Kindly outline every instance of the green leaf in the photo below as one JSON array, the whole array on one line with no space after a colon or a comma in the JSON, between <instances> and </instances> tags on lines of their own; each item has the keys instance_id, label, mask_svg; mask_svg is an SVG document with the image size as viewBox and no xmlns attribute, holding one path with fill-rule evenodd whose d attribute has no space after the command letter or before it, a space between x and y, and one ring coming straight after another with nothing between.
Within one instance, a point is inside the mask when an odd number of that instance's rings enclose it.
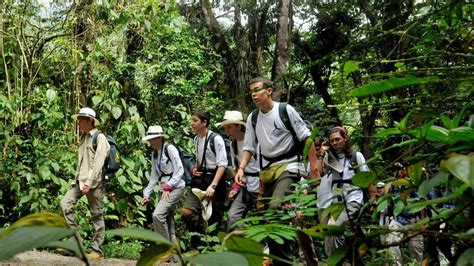
<instances>
[{"instance_id":1,"label":"green leaf","mask_svg":"<svg viewBox=\"0 0 474 266\"><path fill-rule=\"evenodd\" d=\"M443 114L441 114L440 119L441 117L441 121L444 127L448 129L452 129L454 127L453 124L453 123L450 118Z\"/></svg>"},{"instance_id":2,"label":"green leaf","mask_svg":"<svg viewBox=\"0 0 474 266\"><path fill-rule=\"evenodd\" d=\"M55 99L57 94L56 94L55 90L51 89L48 89L46 92L46 96L49 102L51 102Z\"/></svg>"},{"instance_id":3,"label":"green leaf","mask_svg":"<svg viewBox=\"0 0 474 266\"><path fill-rule=\"evenodd\" d=\"M340 247L331 252L331 253L328 259L328 265L339 265L346 256L348 251L348 247L347 246L343 246L341 247Z\"/></svg>"},{"instance_id":4,"label":"green leaf","mask_svg":"<svg viewBox=\"0 0 474 266\"><path fill-rule=\"evenodd\" d=\"M342 235L346 230L345 226L326 225L320 224L305 230L304 231L305 233L311 236L322 238L329 236Z\"/></svg>"},{"instance_id":5,"label":"green leaf","mask_svg":"<svg viewBox=\"0 0 474 266\"><path fill-rule=\"evenodd\" d=\"M474 188L474 152L467 155L452 154L445 164L446 167L449 172L472 188Z\"/></svg>"},{"instance_id":6,"label":"green leaf","mask_svg":"<svg viewBox=\"0 0 474 266\"><path fill-rule=\"evenodd\" d=\"M423 170L423 161L419 161L421 162L418 162L409 166L407 170L408 170L408 175L412 181L415 185L419 185L420 184L422 180Z\"/></svg>"},{"instance_id":7,"label":"green leaf","mask_svg":"<svg viewBox=\"0 0 474 266\"><path fill-rule=\"evenodd\" d=\"M39 174L42 179L49 180L50 178L51 172L48 166L44 164L40 166L38 170L39 172Z\"/></svg>"},{"instance_id":8,"label":"green leaf","mask_svg":"<svg viewBox=\"0 0 474 266\"><path fill-rule=\"evenodd\" d=\"M162 257L168 255L169 253L173 253L173 247L172 249L169 245L163 244L158 244L160 245L155 245L145 249L142 253L136 265L151 266L155 265L155 263L159 261Z\"/></svg>"},{"instance_id":9,"label":"green leaf","mask_svg":"<svg viewBox=\"0 0 474 266\"><path fill-rule=\"evenodd\" d=\"M112 114L115 119L121 118L119 117L122 115L122 111L120 107L116 106L115 105L112 109Z\"/></svg>"},{"instance_id":10,"label":"green leaf","mask_svg":"<svg viewBox=\"0 0 474 266\"><path fill-rule=\"evenodd\" d=\"M149 241L157 243L165 244L171 247L173 244L171 243L161 235L153 231L137 228L120 228L122 229L118 229L110 230L105 232L106 235L116 236L129 237L135 239L137 239Z\"/></svg>"},{"instance_id":11,"label":"green leaf","mask_svg":"<svg viewBox=\"0 0 474 266\"><path fill-rule=\"evenodd\" d=\"M76 229L72 228L41 226L30 226L28 227L22 227L14 229L11 233L1 239L0 240L0 261L10 259L15 255L38 247L42 247L54 241L57 241L75 233Z\"/></svg>"},{"instance_id":12,"label":"green leaf","mask_svg":"<svg viewBox=\"0 0 474 266\"><path fill-rule=\"evenodd\" d=\"M58 214L45 212L39 212L41 213L36 213L28 215L20 219L11 225L8 229L4 231L0 234L0 238L4 237L17 228L23 227L34 226L41 226L60 227L69 228L64 218Z\"/></svg>"},{"instance_id":13,"label":"green leaf","mask_svg":"<svg viewBox=\"0 0 474 266\"><path fill-rule=\"evenodd\" d=\"M360 61L355 61L349 60L344 63L343 71L345 76L346 76L352 72L359 70L359 64L363 63Z\"/></svg>"},{"instance_id":14,"label":"green leaf","mask_svg":"<svg viewBox=\"0 0 474 266\"><path fill-rule=\"evenodd\" d=\"M377 81L371 82L367 84L361 86L354 90L349 93L350 96L358 97L362 97L380 93L389 91L397 88L415 85L431 83L437 83L442 81L436 76L432 76L420 78L410 75L400 78L393 78Z\"/></svg>"},{"instance_id":15,"label":"green leaf","mask_svg":"<svg viewBox=\"0 0 474 266\"><path fill-rule=\"evenodd\" d=\"M432 189L433 188L443 183L446 183L448 178L448 174L446 172L440 171L442 172L439 172L433 177L429 179L422 182L419 187L418 192L419 196L421 197L425 197Z\"/></svg>"},{"instance_id":16,"label":"green leaf","mask_svg":"<svg viewBox=\"0 0 474 266\"><path fill-rule=\"evenodd\" d=\"M397 128L388 128L379 131L374 135L377 137L387 137L385 136L399 135L403 133Z\"/></svg>"},{"instance_id":17,"label":"green leaf","mask_svg":"<svg viewBox=\"0 0 474 266\"><path fill-rule=\"evenodd\" d=\"M456 197L455 195L452 195L444 197L428 200L417 202L413 204L411 204L405 207L404 210L413 211L411 212L416 212L420 211L424 208L431 205L435 205L451 201L455 199Z\"/></svg>"},{"instance_id":18,"label":"green leaf","mask_svg":"<svg viewBox=\"0 0 474 266\"><path fill-rule=\"evenodd\" d=\"M463 252L462 254L459 258L456 263L456 266L461 266L474 265L474 248L470 248Z\"/></svg>"},{"instance_id":19,"label":"green leaf","mask_svg":"<svg viewBox=\"0 0 474 266\"><path fill-rule=\"evenodd\" d=\"M401 178L397 179L391 182L392 186L403 186L407 187L412 185L412 184L409 179L404 178Z\"/></svg>"},{"instance_id":20,"label":"green leaf","mask_svg":"<svg viewBox=\"0 0 474 266\"><path fill-rule=\"evenodd\" d=\"M371 184L373 183L376 178L376 175L372 172L358 172L352 177L352 181L353 185L354 185L361 188L366 188Z\"/></svg>"},{"instance_id":21,"label":"green leaf","mask_svg":"<svg viewBox=\"0 0 474 266\"><path fill-rule=\"evenodd\" d=\"M93 106L97 106L101 103L99 102L102 102L103 96L101 95L96 95L92 97Z\"/></svg>"},{"instance_id":22,"label":"green leaf","mask_svg":"<svg viewBox=\"0 0 474 266\"><path fill-rule=\"evenodd\" d=\"M190 260L191 265L197 265L195 264L206 265L224 266L233 265L249 265L246 258L238 253L230 252L216 252L214 253L202 254L192 258Z\"/></svg>"},{"instance_id":23,"label":"green leaf","mask_svg":"<svg viewBox=\"0 0 474 266\"><path fill-rule=\"evenodd\" d=\"M238 236L233 236L227 239L225 243L225 247L230 251L238 253L244 256L247 260L249 265L253 266L253 265L257 266L261 265L262 259L264 255L263 252L263 248L261 244L251 239Z\"/></svg>"},{"instance_id":24,"label":"green leaf","mask_svg":"<svg viewBox=\"0 0 474 266\"><path fill-rule=\"evenodd\" d=\"M406 116L402 118L402 119L398 125L398 128L402 131L406 131L407 129L408 122L408 118L409 118L412 112L409 112Z\"/></svg>"},{"instance_id":25,"label":"green leaf","mask_svg":"<svg viewBox=\"0 0 474 266\"><path fill-rule=\"evenodd\" d=\"M449 131L446 129L445 128L434 125L433 125L429 127L426 132L426 139L430 141L436 142L447 143L447 142L449 138Z\"/></svg>"}]
</instances>

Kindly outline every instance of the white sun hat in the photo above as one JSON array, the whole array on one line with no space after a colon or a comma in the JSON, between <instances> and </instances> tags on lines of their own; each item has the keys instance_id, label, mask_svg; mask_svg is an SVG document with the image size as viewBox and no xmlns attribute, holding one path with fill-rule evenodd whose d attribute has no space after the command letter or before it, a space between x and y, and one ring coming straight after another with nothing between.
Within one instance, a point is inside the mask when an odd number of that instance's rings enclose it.
<instances>
[{"instance_id":1,"label":"white sun hat","mask_svg":"<svg viewBox=\"0 0 474 266\"><path fill-rule=\"evenodd\" d=\"M143 140L141 141L147 141L155 138L162 137L166 139L170 138L169 137L169 135L165 134L161 126L157 125L158 126L150 126L148 129L147 135L141 139Z\"/></svg>"},{"instance_id":2,"label":"white sun hat","mask_svg":"<svg viewBox=\"0 0 474 266\"><path fill-rule=\"evenodd\" d=\"M205 221L208 221L210 218L212 214L212 200L208 199L205 195L205 191L203 191L197 188L192 188L192 193L201 201L202 207L202 216Z\"/></svg>"},{"instance_id":3,"label":"white sun hat","mask_svg":"<svg viewBox=\"0 0 474 266\"><path fill-rule=\"evenodd\" d=\"M216 126L219 127L230 124L235 124L246 125L245 121L243 120L243 116L241 112L233 110L234 111L226 111L222 122L217 123Z\"/></svg>"},{"instance_id":4,"label":"white sun hat","mask_svg":"<svg viewBox=\"0 0 474 266\"><path fill-rule=\"evenodd\" d=\"M79 117L86 117L91 118L95 121L95 125L99 125L100 123L98 119L96 117L96 112L92 109L88 107L83 107L85 108L81 108L78 114L72 116L73 119L77 119Z\"/></svg>"}]
</instances>

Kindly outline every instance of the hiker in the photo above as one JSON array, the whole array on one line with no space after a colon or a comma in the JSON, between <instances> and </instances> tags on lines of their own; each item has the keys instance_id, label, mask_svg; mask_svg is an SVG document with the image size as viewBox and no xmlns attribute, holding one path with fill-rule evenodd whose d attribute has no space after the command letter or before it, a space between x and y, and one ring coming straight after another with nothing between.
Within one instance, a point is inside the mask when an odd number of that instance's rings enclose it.
<instances>
[{"instance_id":1,"label":"hiker","mask_svg":"<svg viewBox=\"0 0 474 266\"><path fill-rule=\"evenodd\" d=\"M96 126L100 124L96 117L96 112L90 108L85 107L80 109L79 113L73 116L79 128L80 134L78 153L77 169L73 186L69 189L60 202L60 207L65 219L69 226L76 227L74 208L78 200L85 195L87 198L91 215L91 221L95 231L92 237L91 244L92 251L86 255L90 260L99 260L104 258L103 247L105 226L103 214L103 199L105 194L104 163L110 149L110 146L104 134L100 133L97 137L97 143L93 146L93 136L97 131Z\"/></svg>"},{"instance_id":2,"label":"hiker","mask_svg":"<svg viewBox=\"0 0 474 266\"><path fill-rule=\"evenodd\" d=\"M212 201L212 214L207 222L208 226L217 223L219 229L222 222L224 211L224 204L226 193L226 184L223 176L228 164L224 140L220 135L212 131L208 128L210 124L210 116L207 112L201 111L193 111L191 119L191 127L198 134L194 139L196 151L196 156L197 164L193 171L193 177L191 181L191 187L199 189L205 192L204 197ZM197 197L195 193L188 193L183 206L182 214L188 230L194 232L205 233L205 221L203 218L203 206L201 200ZM193 239L193 244L198 244L197 240Z\"/></svg>"},{"instance_id":3,"label":"hiker","mask_svg":"<svg viewBox=\"0 0 474 266\"><path fill-rule=\"evenodd\" d=\"M165 142L169 137L163 130L161 126L149 126L147 134L142 140L148 142L153 149L151 160L152 165L150 178L147 186L144 190L143 197L140 204L144 205L150 201L150 196L156 184L159 183L159 188L158 202L152 216L155 231L161 235L172 243L176 241L174 218L174 210L177 203L183 194L185 189L185 182L182 178L184 171L183 165L177 148L173 145L166 144ZM170 258L161 258L165 261Z\"/></svg>"},{"instance_id":4,"label":"hiker","mask_svg":"<svg viewBox=\"0 0 474 266\"><path fill-rule=\"evenodd\" d=\"M244 173L253 155L260 151L260 178L263 184L263 197L271 197L272 199L267 207L274 209L278 209L282 208L284 198L291 190L291 185L299 181L302 176L307 176L302 158L301 150L297 149L300 142L307 142L310 138L310 132L301 117L291 105L284 103L276 102L272 100L272 94L274 90L273 83L270 79L263 77L258 77L249 81L248 85L253 101L258 108L247 118L244 145L242 155L242 159L235 175L235 180L239 185L243 185ZM269 243L271 254L287 258L288 247L286 246ZM287 117L281 117L283 113Z\"/></svg>"},{"instance_id":5,"label":"hiker","mask_svg":"<svg viewBox=\"0 0 474 266\"><path fill-rule=\"evenodd\" d=\"M323 224L334 225L340 225L348 223L356 218L363 203L363 191L352 185L351 180L355 173L359 171L365 172L369 171L362 153L353 150L351 138L343 127L338 126L331 129L328 136L329 140L329 146L325 145L316 148L316 162L313 175L317 178L321 178L321 182L317 189L317 205L319 209L320 222ZM325 248L328 255L337 248L345 245L345 240L344 235L325 237ZM330 204L343 203L345 207L336 220L332 217L322 217L322 211L332 205Z\"/></svg>"},{"instance_id":6,"label":"hiker","mask_svg":"<svg viewBox=\"0 0 474 266\"><path fill-rule=\"evenodd\" d=\"M249 211L255 209L256 205L255 205L259 189L259 165L258 156L252 156L242 179L242 185L234 182L227 198L232 202L228 214L227 232L230 232L233 228L235 222L245 217ZM246 129L242 113L238 111L226 111L222 122L218 123L225 131L228 136L232 139L231 148L232 166L235 168L239 167L241 159L242 151L244 144L244 138Z\"/></svg>"},{"instance_id":7,"label":"hiker","mask_svg":"<svg viewBox=\"0 0 474 266\"><path fill-rule=\"evenodd\" d=\"M395 230L412 230L417 222L425 217L425 211L423 210L416 212L409 210L405 210L396 215L395 214L395 208L393 200L390 200L387 207L388 224L385 225L393 232L386 235L382 242L387 245L391 245L388 249L394 260L394 265L404 265L402 254L400 247L401 241L407 236L411 238L408 241L408 250L411 257L419 263L421 263L424 257L423 235L414 233L406 233L398 232ZM394 165L400 168L396 173L397 178L409 180L407 168L398 163ZM392 195L400 195L408 190L403 186L393 186L388 189ZM420 199L416 190L411 190L407 196L409 201L419 201ZM399 245L395 245L395 243L399 243Z\"/></svg>"}]
</instances>

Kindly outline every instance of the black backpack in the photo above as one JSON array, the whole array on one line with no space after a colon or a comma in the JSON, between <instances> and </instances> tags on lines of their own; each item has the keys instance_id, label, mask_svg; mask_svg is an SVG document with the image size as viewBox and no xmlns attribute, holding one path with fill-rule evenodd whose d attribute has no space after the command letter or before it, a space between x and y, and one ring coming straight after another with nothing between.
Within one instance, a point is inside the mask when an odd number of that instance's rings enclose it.
<instances>
[{"instance_id":1,"label":"black backpack","mask_svg":"<svg viewBox=\"0 0 474 266\"><path fill-rule=\"evenodd\" d=\"M293 137L295 143L291 149L286 153L276 157L271 158L261 155L264 158L271 163L275 162L298 155L298 158L302 158L303 153L305 145L305 140L301 141L298 139L295 131L291 124L288 114L287 107L288 103L284 102L280 102L278 108L279 116L282 121L284 125L291 133ZM255 109L257 110L252 111L251 116L252 125L255 131L256 126L258 118L259 109ZM262 160L260 160L260 164L262 164ZM258 138L257 141L258 143Z\"/></svg>"},{"instance_id":2,"label":"black backpack","mask_svg":"<svg viewBox=\"0 0 474 266\"><path fill-rule=\"evenodd\" d=\"M176 145L172 144L165 144L164 148L164 152L167 158L169 163L170 159L168 151L168 147L169 145L173 146L178 150L179 154L184 170L184 172L182 178L185 182L187 187L191 184L192 176L193 178L192 170L196 165L196 160L194 155L183 151Z\"/></svg>"},{"instance_id":3,"label":"black backpack","mask_svg":"<svg viewBox=\"0 0 474 266\"><path fill-rule=\"evenodd\" d=\"M110 149L105 160L103 168L104 169L103 173L104 177L107 177L116 173L120 168L120 156L116 142L112 136L104 134L110 146ZM98 135L102 133L101 131L97 130L92 137L92 142L94 151L96 150L97 146L97 139Z\"/></svg>"},{"instance_id":4,"label":"black backpack","mask_svg":"<svg viewBox=\"0 0 474 266\"><path fill-rule=\"evenodd\" d=\"M230 141L223 138L225 146L226 155L228 163L228 165L224 173L224 179L232 181L235 175L235 173L232 167L231 168L232 162L232 158L230 148L231 144L232 145ZM209 145L211 150L214 154L215 155L216 154L215 145L214 141L216 136L220 134L213 132L212 131L209 137Z\"/></svg>"}]
</instances>

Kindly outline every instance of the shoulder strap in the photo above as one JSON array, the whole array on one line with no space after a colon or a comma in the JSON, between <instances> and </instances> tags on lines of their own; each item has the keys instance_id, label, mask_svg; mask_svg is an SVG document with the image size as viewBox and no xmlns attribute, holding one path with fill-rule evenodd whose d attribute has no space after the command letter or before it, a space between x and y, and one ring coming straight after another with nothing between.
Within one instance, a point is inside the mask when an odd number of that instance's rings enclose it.
<instances>
[{"instance_id":1,"label":"shoulder strap","mask_svg":"<svg viewBox=\"0 0 474 266\"><path fill-rule=\"evenodd\" d=\"M233 160L235 165L235 167L239 167L240 163L238 160L238 147L237 140L233 139L232 138L231 146L232 144L233 154L234 152L233 156Z\"/></svg>"},{"instance_id":2,"label":"shoulder strap","mask_svg":"<svg viewBox=\"0 0 474 266\"><path fill-rule=\"evenodd\" d=\"M353 168L355 173L357 173L359 167L355 168L354 166L358 166L357 155L357 150L353 149L352 152L351 158L349 158L349 163L350 167L352 167Z\"/></svg>"},{"instance_id":3,"label":"shoulder strap","mask_svg":"<svg viewBox=\"0 0 474 266\"><path fill-rule=\"evenodd\" d=\"M287 107L288 104L285 102L280 102L279 105L279 114L280 118L285 126L291 133L296 142L297 141L298 141L295 130L294 129L289 118Z\"/></svg>"},{"instance_id":4,"label":"shoulder strap","mask_svg":"<svg viewBox=\"0 0 474 266\"><path fill-rule=\"evenodd\" d=\"M209 137L209 142L211 143L209 143L211 150L214 154L216 154L215 147L215 138L218 134L214 132L211 132L211 133Z\"/></svg>"},{"instance_id":5,"label":"shoulder strap","mask_svg":"<svg viewBox=\"0 0 474 266\"><path fill-rule=\"evenodd\" d=\"M97 139L99 134L102 133L100 130L98 130L93 134L92 139L93 150L96 151L97 147Z\"/></svg>"},{"instance_id":6,"label":"shoulder strap","mask_svg":"<svg viewBox=\"0 0 474 266\"><path fill-rule=\"evenodd\" d=\"M170 159L168 149L169 145L173 145L171 144L164 144L164 149L163 147L164 151L164 152L166 156L168 159L167 163L168 162L170 161Z\"/></svg>"}]
</instances>

